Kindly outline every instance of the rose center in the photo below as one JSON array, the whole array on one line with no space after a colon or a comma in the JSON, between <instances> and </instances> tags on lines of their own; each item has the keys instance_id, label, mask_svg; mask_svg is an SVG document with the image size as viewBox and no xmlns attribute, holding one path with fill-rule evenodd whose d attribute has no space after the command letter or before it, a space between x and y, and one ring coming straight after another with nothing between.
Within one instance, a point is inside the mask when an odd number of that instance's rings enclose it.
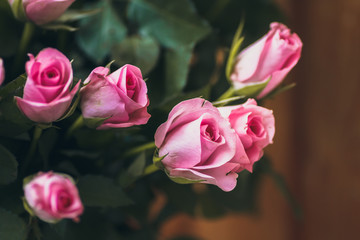
<instances>
[{"instance_id":1,"label":"rose center","mask_svg":"<svg viewBox=\"0 0 360 240\"><path fill-rule=\"evenodd\" d=\"M260 119L253 119L249 124L249 129L252 133L258 137L261 137L264 133L264 128L262 124Z\"/></svg>"},{"instance_id":2,"label":"rose center","mask_svg":"<svg viewBox=\"0 0 360 240\"><path fill-rule=\"evenodd\" d=\"M216 142L218 140L219 136L219 134L216 127L212 124L208 123L203 123L201 127L201 132L202 136L211 141Z\"/></svg>"},{"instance_id":3,"label":"rose center","mask_svg":"<svg viewBox=\"0 0 360 240\"><path fill-rule=\"evenodd\" d=\"M133 98L134 97L137 83L136 77L133 74L129 73L127 74L126 83L127 95L129 98Z\"/></svg>"},{"instance_id":4,"label":"rose center","mask_svg":"<svg viewBox=\"0 0 360 240\"><path fill-rule=\"evenodd\" d=\"M72 199L68 193L64 191L60 193L58 197L58 201L59 205L63 208L68 208L72 203Z\"/></svg>"}]
</instances>

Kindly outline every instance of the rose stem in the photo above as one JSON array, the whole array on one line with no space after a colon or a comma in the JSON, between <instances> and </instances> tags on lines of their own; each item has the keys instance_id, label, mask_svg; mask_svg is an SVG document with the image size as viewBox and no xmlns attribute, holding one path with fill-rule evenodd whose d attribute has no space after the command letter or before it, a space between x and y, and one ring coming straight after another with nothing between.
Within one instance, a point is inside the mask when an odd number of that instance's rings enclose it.
<instances>
[{"instance_id":1,"label":"rose stem","mask_svg":"<svg viewBox=\"0 0 360 240\"><path fill-rule=\"evenodd\" d=\"M32 141L28 152L22 167L21 174L24 173L24 172L30 163L35 153L36 149L37 146L41 135L43 130L42 129L41 127L37 126L36 125L34 132Z\"/></svg>"},{"instance_id":2,"label":"rose stem","mask_svg":"<svg viewBox=\"0 0 360 240\"><path fill-rule=\"evenodd\" d=\"M150 165L145 168L142 176L145 176L157 171L160 170L155 164L152 164Z\"/></svg>"},{"instance_id":3,"label":"rose stem","mask_svg":"<svg viewBox=\"0 0 360 240\"><path fill-rule=\"evenodd\" d=\"M82 116L83 115L80 115L69 128L66 133L66 139L69 139L72 135L75 130L78 129L84 125L84 120Z\"/></svg>"},{"instance_id":4,"label":"rose stem","mask_svg":"<svg viewBox=\"0 0 360 240\"><path fill-rule=\"evenodd\" d=\"M149 149L153 149L156 148L155 142L151 142L144 144L131 149L125 152L123 156L126 157L132 156L142 152Z\"/></svg>"},{"instance_id":5,"label":"rose stem","mask_svg":"<svg viewBox=\"0 0 360 240\"><path fill-rule=\"evenodd\" d=\"M28 45L33 34L35 28L33 24L29 22L26 22L24 27L22 35L19 46L19 49L16 56L13 67L13 74L16 75L17 69L18 69L21 64L22 66L28 46Z\"/></svg>"}]
</instances>

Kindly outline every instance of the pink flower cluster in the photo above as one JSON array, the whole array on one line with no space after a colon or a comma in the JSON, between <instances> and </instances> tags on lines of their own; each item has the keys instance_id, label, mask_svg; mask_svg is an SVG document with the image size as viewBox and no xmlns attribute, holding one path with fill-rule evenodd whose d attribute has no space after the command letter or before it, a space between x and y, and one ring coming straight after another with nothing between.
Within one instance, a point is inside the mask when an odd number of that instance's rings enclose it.
<instances>
[{"instance_id":1,"label":"pink flower cluster","mask_svg":"<svg viewBox=\"0 0 360 240\"><path fill-rule=\"evenodd\" d=\"M146 84L142 77L141 72L137 67L130 65L125 65L113 73L107 76L109 69L103 67L99 67L93 70L85 82L85 86L81 88L80 92L81 98L81 108L84 118L104 118L104 122L97 129L118 128L127 127L135 125L146 124L150 116L147 112L147 107L149 103ZM63 116L69 108L74 97L78 91L80 86L80 81L71 89L73 82L73 72L70 61L58 50L51 48L45 48L35 57L29 53L30 59L26 64L27 79L25 84L23 98L16 97L17 104L20 110L30 119L35 122L42 123L50 123L57 120Z\"/></svg>"},{"instance_id":2,"label":"pink flower cluster","mask_svg":"<svg viewBox=\"0 0 360 240\"><path fill-rule=\"evenodd\" d=\"M272 143L275 132L275 121L272 111L260 106L251 98L242 104L217 108L208 101L200 97L180 102L169 113L167 121L159 126L154 135L160 165L169 177L176 182L183 183L197 182L215 185L225 191L232 191L237 183L238 173L245 169L252 172L254 164L262 157L264 148ZM59 119L69 110L74 98L78 94L80 98L80 109L85 120L98 119L102 120L97 129L121 128L146 124L151 116L147 111L149 104L146 85L139 68L128 64L111 73L108 68L98 67L93 70L81 86L81 82L74 83L71 63L61 52L52 48L45 48L35 57L29 53L30 60L26 64L27 78L22 98L16 97L17 106L28 118L37 123L50 123ZM291 34L289 29L278 23L272 23L270 31L262 38L247 48L238 55L231 78L234 88L238 89L270 79L267 85L256 98L262 98L279 85L282 80L300 58L302 43L296 34ZM24 185L26 203L31 213L48 222L55 222L63 218L78 220L84 209L77 190L70 176L49 172L38 174L29 182ZM48 5L36 5L39 1L23 1L27 13ZM2 59L0 59L0 85L4 79L4 71ZM62 3L66 6L74 1L53 1ZM32 19L40 24L45 21Z\"/></svg>"},{"instance_id":3,"label":"pink flower cluster","mask_svg":"<svg viewBox=\"0 0 360 240\"><path fill-rule=\"evenodd\" d=\"M216 108L209 102L200 98L196 98L181 102L172 109L166 122L159 126L155 134L155 143L158 149L158 154L164 169L172 180L182 182L201 182L216 185L224 191L232 191L236 185L237 173L245 169L252 171L253 164L260 159L263 153L263 148L271 143L275 132L274 117L271 111L257 105L255 100L249 99L246 103L236 106Z\"/></svg>"}]
</instances>

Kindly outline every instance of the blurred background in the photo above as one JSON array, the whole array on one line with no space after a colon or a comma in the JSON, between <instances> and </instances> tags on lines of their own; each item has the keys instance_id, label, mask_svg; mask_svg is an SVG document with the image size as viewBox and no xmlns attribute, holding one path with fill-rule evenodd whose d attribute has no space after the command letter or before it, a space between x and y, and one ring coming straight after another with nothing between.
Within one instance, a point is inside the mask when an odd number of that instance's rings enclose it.
<instances>
[{"instance_id":1,"label":"blurred background","mask_svg":"<svg viewBox=\"0 0 360 240\"><path fill-rule=\"evenodd\" d=\"M288 202L272 180L266 175L261 183L257 200L259 205L256 214L231 214L218 220L208 220L180 215L167 222L163 228L162 238L187 233L207 240L264 239L356 239L359 234L360 212L360 156L358 147L360 143L360 103L359 99L360 83L360 0L277 0L273 2L282 14L281 18L295 32L300 36L304 44L302 57L297 65L287 78L286 82L296 82L297 86L286 93L278 95L276 99L267 101L266 105L275 111L277 131L274 144L265 150L271 157L275 169L284 176L291 192L302 208L302 218L296 218Z\"/></svg>"}]
</instances>

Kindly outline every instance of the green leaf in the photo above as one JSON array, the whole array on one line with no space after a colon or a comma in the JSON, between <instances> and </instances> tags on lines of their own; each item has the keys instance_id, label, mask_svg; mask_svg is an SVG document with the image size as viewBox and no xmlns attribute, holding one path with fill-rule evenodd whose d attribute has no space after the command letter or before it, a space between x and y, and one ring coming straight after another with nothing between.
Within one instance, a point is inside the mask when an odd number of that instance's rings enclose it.
<instances>
[{"instance_id":1,"label":"green leaf","mask_svg":"<svg viewBox=\"0 0 360 240\"><path fill-rule=\"evenodd\" d=\"M143 151L135 160L126 171L125 171L119 176L118 181L121 187L126 187L133 183L135 180L143 174L146 162L145 154Z\"/></svg>"},{"instance_id":2,"label":"green leaf","mask_svg":"<svg viewBox=\"0 0 360 240\"><path fill-rule=\"evenodd\" d=\"M197 15L195 8L191 1L187 0L167 1L169 0L134 0L130 2L128 9L128 16L130 20L137 22L140 26L140 31L156 38L163 46L175 49L181 46L188 46L197 42L210 32L210 28L208 24Z\"/></svg>"},{"instance_id":3,"label":"green leaf","mask_svg":"<svg viewBox=\"0 0 360 240\"><path fill-rule=\"evenodd\" d=\"M165 53L165 94L168 98L176 96L182 91L186 84L189 71L190 60L192 55L192 46L187 46L185 47L179 46L174 49L167 49Z\"/></svg>"},{"instance_id":4,"label":"green leaf","mask_svg":"<svg viewBox=\"0 0 360 240\"><path fill-rule=\"evenodd\" d=\"M0 89L0 135L7 136L15 136L27 131L32 127L35 123L29 120L25 115L20 112L14 99L14 96L22 96L23 87L26 81L26 76L23 74Z\"/></svg>"},{"instance_id":5,"label":"green leaf","mask_svg":"<svg viewBox=\"0 0 360 240\"><path fill-rule=\"evenodd\" d=\"M82 201L83 201L84 205L88 206L105 207L115 207L126 206L132 204L132 202L123 191L120 187L115 184L112 179L99 175L88 175L80 178L78 183L78 187Z\"/></svg>"},{"instance_id":6,"label":"green leaf","mask_svg":"<svg viewBox=\"0 0 360 240\"><path fill-rule=\"evenodd\" d=\"M15 158L12 153L9 152L6 148L1 145L0 146L0 185L8 184L17 179L17 170L18 164Z\"/></svg>"},{"instance_id":7,"label":"green leaf","mask_svg":"<svg viewBox=\"0 0 360 240\"><path fill-rule=\"evenodd\" d=\"M102 10L99 8L93 8L95 9L77 10L68 10L57 19L56 22L66 22L79 20L85 18L90 17L94 15L99 13Z\"/></svg>"},{"instance_id":8,"label":"green leaf","mask_svg":"<svg viewBox=\"0 0 360 240\"><path fill-rule=\"evenodd\" d=\"M110 118L110 117L106 118L84 118L84 123L87 127L95 129L101 125L104 121Z\"/></svg>"},{"instance_id":9,"label":"green leaf","mask_svg":"<svg viewBox=\"0 0 360 240\"><path fill-rule=\"evenodd\" d=\"M10 212L0 208L0 239L3 240L25 240L27 235L27 230L26 225L22 219Z\"/></svg>"},{"instance_id":10,"label":"green leaf","mask_svg":"<svg viewBox=\"0 0 360 240\"><path fill-rule=\"evenodd\" d=\"M147 74L153 69L157 62L160 52L160 48L156 40L149 36L133 36L127 38L118 44L114 46L111 52L111 59L115 59L115 65L120 66L128 63L136 66L140 68L143 75Z\"/></svg>"},{"instance_id":11,"label":"green leaf","mask_svg":"<svg viewBox=\"0 0 360 240\"><path fill-rule=\"evenodd\" d=\"M0 89L0 101L5 98L11 94L12 94L15 92L21 92L25 84L27 78L25 74L23 74L21 75L1 88Z\"/></svg>"},{"instance_id":12,"label":"green leaf","mask_svg":"<svg viewBox=\"0 0 360 240\"><path fill-rule=\"evenodd\" d=\"M77 31L78 29L78 28L65 24L53 22L54 23L50 23L43 25L40 26L43 28L49 30L65 30L71 32Z\"/></svg>"},{"instance_id":13,"label":"green leaf","mask_svg":"<svg viewBox=\"0 0 360 240\"><path fill-rule=\"evenodd\" d=\"M240 89L234 91L235 94L239 96L255 97L259 94L260 94L262 90L266 87L269 82L271 78L270 76L270 78L260 83L257 83L246 86Z\"/></svg>"},{"instance_id":14,"label":"green leaf","mask_svg":"<svg viewBox=\"0 0 360 240\"><path fill-rule=\"evenodd\" d=\"M109 53L114 44L121 42L125 38L127 31L126 27L114 11L109 1L101 1L97 4L92 6L91 8L100 8L103 10L94 16L82 19L79 24L80 29L77 33L76 38L78 44L83 51L93 60L98 63L102 61Z\"/></svg>"}]
</instances>

